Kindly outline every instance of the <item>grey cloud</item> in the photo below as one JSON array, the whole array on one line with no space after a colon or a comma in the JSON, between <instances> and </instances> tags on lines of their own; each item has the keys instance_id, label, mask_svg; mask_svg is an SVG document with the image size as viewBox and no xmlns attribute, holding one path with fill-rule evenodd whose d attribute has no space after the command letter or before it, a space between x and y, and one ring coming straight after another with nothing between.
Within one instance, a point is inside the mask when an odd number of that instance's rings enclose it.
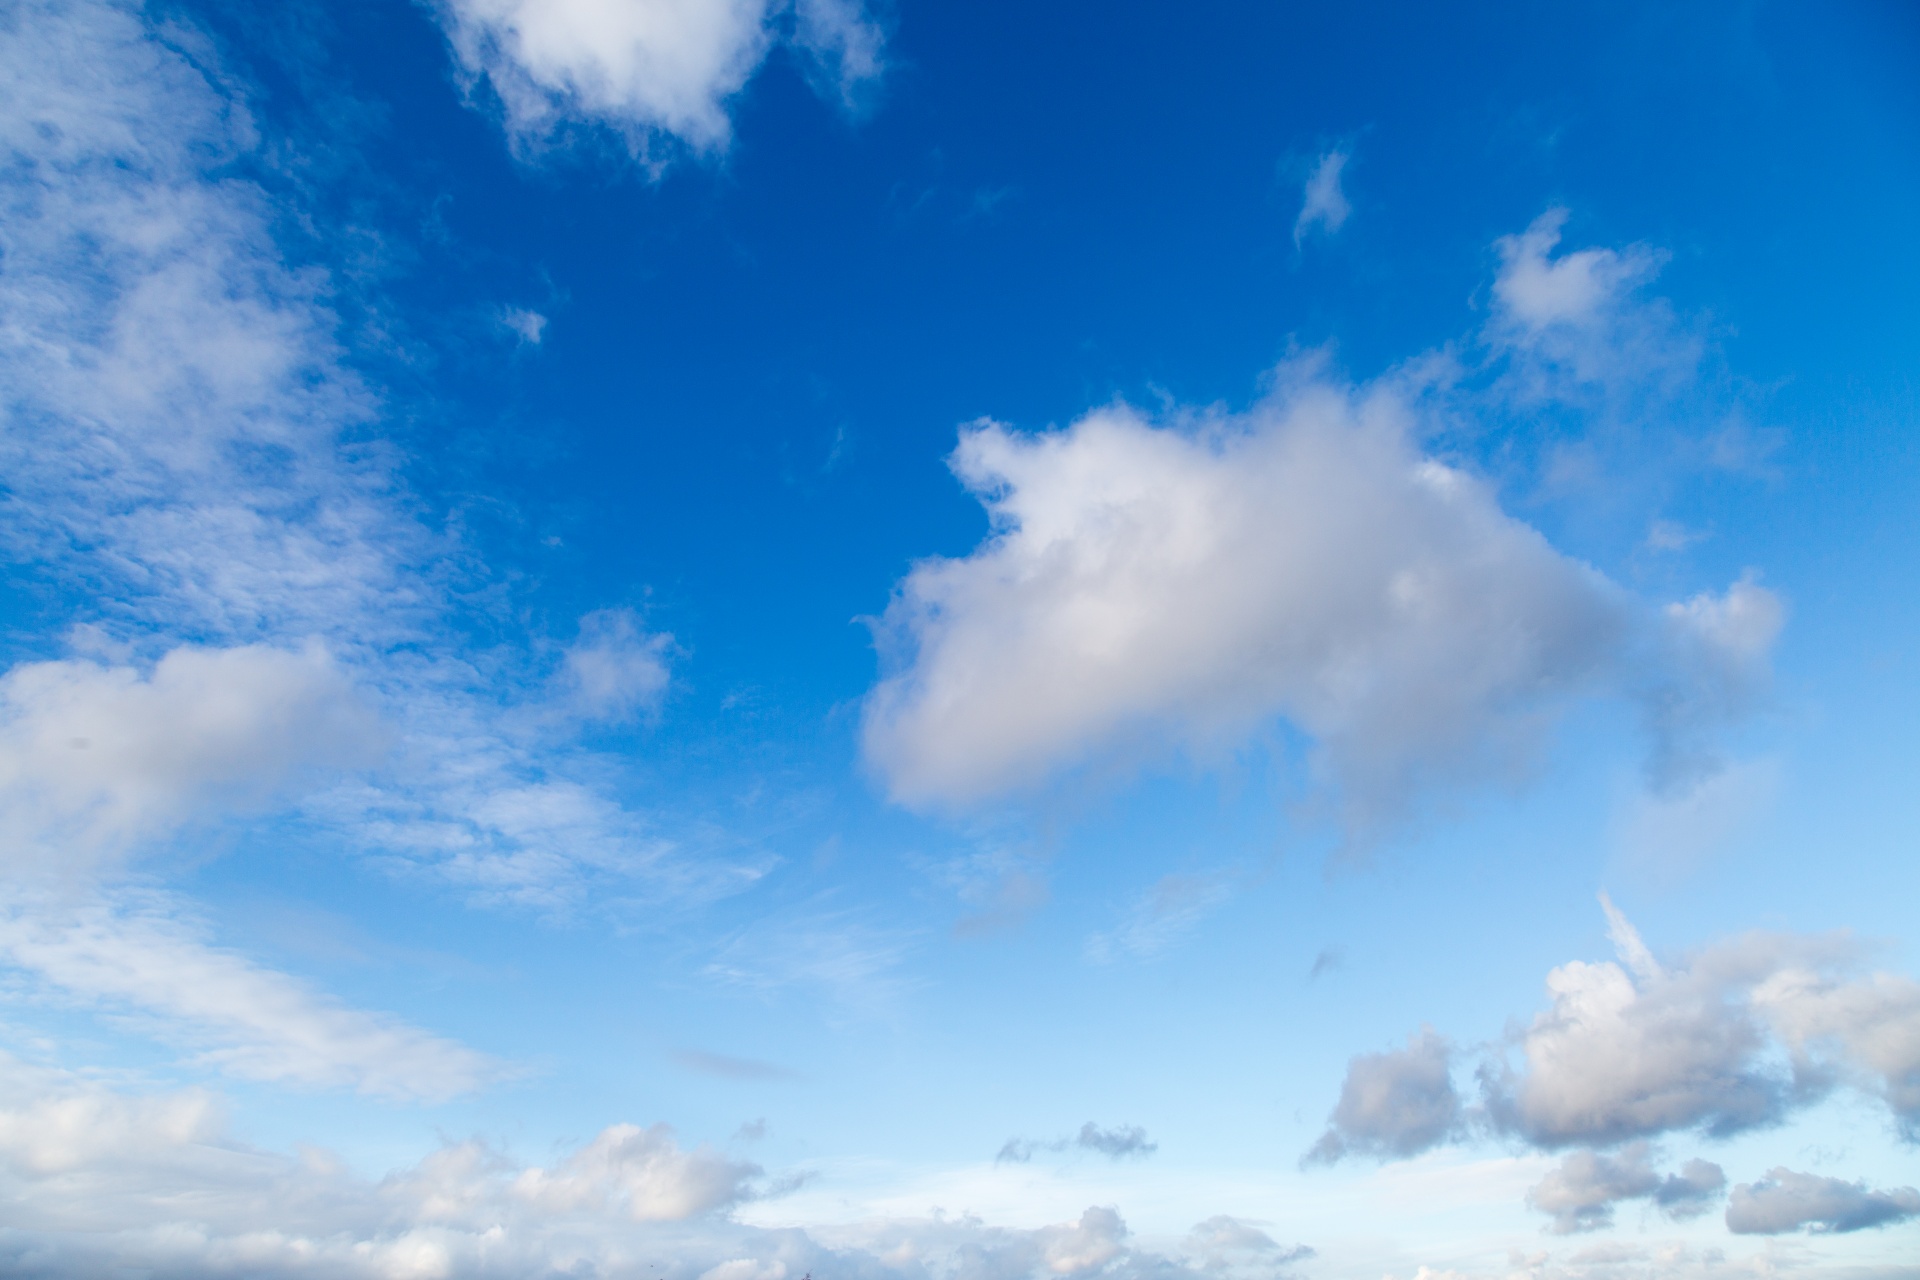
<instances>
[{"instance_id":1,"label":"grey cloud","mask_svg":"<svg viewBox=\"0 0 1920 1280\"><path fill-rule=\"evenodd\" d=\"M1725 1189L1727 1180L1719 1166L1703 1160L1689 1160L1678 1173L1663 1177L1654 1169L1651 1143L1632 1142L1613 1156L1590 1150L1571 1153L1527 1194L1530 1206L1552 1217L1551 1229L1559 1234L1596 1230L1611 1225L1615 1206L1626 1201L1647 1199L1675 1219L1694 1218L1707 1211Z\"/></svg>"},{"instance_id":2,"label":"grey cloud","mask_svg":"<svg viewBox=\"0 0 1920 1280\"><path fill-rule=\"evenodd\" d=\"M1488 1063L1480 1070L1488 1116L1495 1127L1542 1147L1598 1146L1692 1128L1720 1137L1776 1123L1813 1092L1813 1081L1781 1073L1765 1063L1769 1042L1765 1024L1739 996L1740 981L1712 954L1693 965L1670 970L1659 967L1630 924L1602 897L1623 963L1573 961L1550 972L1546 983L1554 1001L1518 1039L1523 1066L1516 1073L1503 1062Z\"/></svg>"},{"instance_id":3,"label":"grey cloud","mask_svg":"<svg viewBox=\"0 0 1920 1280\"><path fill-rule=\"evenodd\" d=\"M1606 1222L1613 1203L1642 1198L1673 1218L1695 1216L1716 1200L1726 1182L1720 1168L1698 1159L1661 1178L1653 1171L1649 1140L1674 1132L1725 1136L1780 1123L1845 1083L1884 1100L1904 1133L1913 1134L1920 1083L1920 983L1891 973L1857 974L1859 947L1843 935L1807 936L1755 933L1718 943L1673 963L1661 963L1629 921L1602 895L1616 960L1562 964L1546 977L1551 1005L1489 1052L1478 1067L1481 1100L1464 1107L1452 1085L1446 1041L1429 1028L1411 1039L1405 1049L1353 1058L1328 1129L1303 1162L1329 1162L1350 1154L1408 1157L1464 1132L1500 1136L1543 1150L1578 1148L1530 1197L1564 1232ZM1777 1204L1805 1190L1800 1182L1743 1191L1740 1221L1759 1222L1757 1204Z\"/></svg>"},{"instance_id":4,"label":"grey cloud","mask_svg":"<svg viewBox=\"0 0 1920 1280\"><path fill-rule=\"evenodd\" d=\"M1406 1048L1351 1058L1339 1100L1330 1118L1329 1128L1304 1157L1303 1163L1331 1163L1349 1155L1372 1155L1383 1159L1417 1154L1453 1136L1462 1120L1461 1104L1451 1079L1451 1048L1448 1042L1429 1027L1408 1039Z\"/></svg>"},{"instance_id":5,"label":"grey cloud","mask_svg":"<svg viewBox=\"0 0 1920 1280\"><path fill-rule=\"evenodd\" d=\"M1137 1126L1119 1126L1105 1130L1089 1120L1075 1135L1051 1140L1009 1139L996 1155L996 1163L1012 1162L1027 1163L1039 1152L1060 1153L1075 1150L1095 1152L1116 1160L1132 1157L1144 1157L1157 1151L1157 1144L1149 1139L1144 1129Z\"/></svg>"},{"instance_id":6,"label":"grey cloud","mask_svg":"<svg viewBox=\"0 0 1920 1280\"><path fill-rule=\"evenodd\" d=\"M1920 1215L1920 1192L1909 1186L1882 1191L1869 1191L1865 1184L1801 1173L1777 1166L1758 1182L1734 1187L1725 1216L1728 1229L1737 1234L1780 1234L1806 1228L1816 1233L1844 1233L1894 1224Z\"/></svg>"}]
</instances>

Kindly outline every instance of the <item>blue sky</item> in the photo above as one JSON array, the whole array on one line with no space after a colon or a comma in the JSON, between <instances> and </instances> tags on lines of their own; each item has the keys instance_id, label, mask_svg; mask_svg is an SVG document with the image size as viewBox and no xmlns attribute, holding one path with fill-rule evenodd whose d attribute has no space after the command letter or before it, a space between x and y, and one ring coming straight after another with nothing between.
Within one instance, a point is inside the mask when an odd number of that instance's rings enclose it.
<instances>
[{"instance_id":1,"label":"blue sky","mask_svg":"<svg viewBox=\"0 0 1920 1280\"><path fill-rule=\"evenodd\" d=\"M20 0L0 7L4 670L0 677L0 1258L18 1275L625 1276L678 1280L1395 1277L1912 1277L1920 1233L1920 966L1913 921L1920 670L1920 319L1920 21L1906 5L1379 6L868 4L853 0L368 0L326 5Z\"/></svg>"}]
</instances>

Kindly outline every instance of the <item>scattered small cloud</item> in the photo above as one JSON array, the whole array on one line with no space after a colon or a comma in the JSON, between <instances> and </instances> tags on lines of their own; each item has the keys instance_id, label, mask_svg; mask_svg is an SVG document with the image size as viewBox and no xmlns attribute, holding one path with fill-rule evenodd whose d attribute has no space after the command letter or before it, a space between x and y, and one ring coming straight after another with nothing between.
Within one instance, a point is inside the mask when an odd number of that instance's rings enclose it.
<instances>
[{"instance_id":1,"label":"scattered small cloud","mask_svg":"<svg viewBox=\"0 0 1920 1280\"><path fill-rule=\"evenodd\" d=\"M1351 211L1350 203L1342 188L1342 175L1350 156L1346 150L1337 148L1322 155L1304 184L1302 207L1295 223L1293 235L1296 247L1302 244L1307 236L1316 231L1330 236L1340 231Z\"/></svg>"},{"instance_id":2,"label":"scattered small cloud","mask_svg":"<svg viewBox=\"0 0 1920 1280\"><path fill-rule=\"evenodd\" d=\"M1345 957L1342 949L1330 946L1322 949L1316 956L1309 969L1307 976L1310 981L1316 980L1329 973L1334 972L1344 967Z\"/></svg>"},{"instance_id":3,"label":"scattered small cloud","mask_svg":"<svg viewBox=\"0 0 1920 1280\"><path fill-rule=\"evenodd\" d=\"M521 345L540 346L548 323L548 317L536 311L524 308L506 307L500 310L497 317L501 326L516 337Z\"/></svg>"},{"instance_id":4,"label":"scattered small cloud","mask_svg":"<svg viewBox=\"0 0 1920 1280\"><path fill-rule=\"evenodd\" d=\"M1083 1151L1098 1153L1115 1160L1152 1155L1157 1149L1157 1143L1149 1140L1144 1130L1137 1126L1120 1126L1105 1130L1089 1120L1075 1135L1050 1140L1008 1139L994 1159L996 1163L1027 1163L1040 1152L1061 1153Z\"/></svg>"}]
</instances>

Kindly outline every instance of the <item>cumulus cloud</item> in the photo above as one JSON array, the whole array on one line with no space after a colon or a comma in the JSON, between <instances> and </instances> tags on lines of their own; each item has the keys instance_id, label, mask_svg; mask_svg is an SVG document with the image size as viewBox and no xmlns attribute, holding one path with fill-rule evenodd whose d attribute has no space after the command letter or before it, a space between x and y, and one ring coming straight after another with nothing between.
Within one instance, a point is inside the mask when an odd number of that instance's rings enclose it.
<instances>
[{"instance_id":1,"label":"cumulus cloud","mask_svg":"<svg viewBox=\"0 0 1920 1280\"><path fill-rule=\"evenodd\" d=\"M1834 1059L1884 1098L1909 1142L1920 1142L1920 982L1884 971L1851 980L1827 956L1817 952L1792 955L1753 987L1751 999L1783 1042L1814 1071Z\"/></svg>"},{"instance_id":2,"label":"cumulus cloud","mask_svg":"<svg viewBox=\"0 0 1920 1280\"><path fill-rule=\"evenodd\" d=\"M1007 1140L996 1156L996 1162L1028 1162L1038 1152L1090 1151L1118 1160L1130 1157L1144 1157L1158 1150L1157 1144L1149 1139L1144 1129L1137 1126L1120 1126L1105 1130L1090 1120L1074 1135L1046 1141L1016 1138Z\"/></svg>"},{"instance_id":3,"label":"cumulus cloud","mask_svg":"<svg viewBox=\"0 0 1920 1280\"><path fill-rule=\"evenodd\" d=\"M1621 963L1574 961L1553 970L1546 979L1552 1007L1536 1016L1518 1042L1525 1068L1516 1075L1494 1067L1483 1071L1494 1123L1543 1147L1610 1143L1692 1128L1719 1137L1778 1122L1796 1099L1794 1079L1769 1065L1767 1028L1752 1007L1740 1000L1723 965L1711 962L1668 971L1657 964L1631 925L1604 898Z\"/></svg>"},{"instance_id":4,"label":"cumulus cloud","mask_svg":"<svg viewBox=\"0 0 1920 1280\"><path fill-rule=\"evenodd\" d=\"M14 872L54 863L62 872L129 849L203 815L262 806L302 769L367 764L377 755L384 737L374 717L352 690L348 677L321 645L294 652L256 645L227 649L175 648L146 671L82 659L20 664L0 677L0 820Z\"/></svg>"},{"instance_id":5,"label":"cumulus cloud","mask_svg":"<svg viewBox=\"0 0 1920 1280\"><path fill-rule=\"evenodd\" d=\"M1756 1183L1736 1185L1731 1194L1725 1220L1730 1231L1739 1234L1780 1234L1806 1228L1815 1233L1844 1233L1893 1224L1920 1216L1920 1192L1911 1187L1870 1192L1865 1184L1801 1173L1778 1166Z\"/></svg>"},{"instance_id":6,"label":"cumulus cloud","mask_svg":"<svg viewBox=\"0 0 1920 1280\"><path fill-rule=\"evenodd\" d=\"M855 0L444 0L438 7L456 57L468 76L486 81L503 110L509 135L520 150L553 143L580 124L607 129L620 136L637 159L657 159L659 144L669 139L697 152L724 150L732 133L727 102L743 88L775 44L784 42L811 60L825 82L847 100L880 73L883 42L879 28Z\"/></svg>"},{"instance_id":7,"label":"cumulus cloud","mask_svg":"<svg viewBox=\"0 0 1920 1280\"><path fill-rule=\"evenodd\" d=\"M1307 1153L1303 1163L1332 1163L1350 1155L1370 1155L1384 1159L1412 1155L1445 1141L1457 1131L1462 1119L1461 1103L1452 1081L1452 1048L1444 1038L1428 1027L1409 1039L1405 1048L1351 1058L1338 1103L1331 1116L1328 1129Z\"/></svg>"},{"instance_id":8,"label":"cumulus cloud","mask_svg":"<svg viewBox=\"0 0 1920 1280\"><path fill-rule=\"evenodd\" d=\"M1697 1158L1687 1161L1679 1171L1662 1176L1653 1168L1653 1147L1645 1141L1629 1143L1614 1155L1589 1150L1571 1153L1527 1194L1530 1206L1552 1216L1551 1229L1559 1235L1594 1230L1611 1225L1615 1206L1626 1201L1646 1199L1674 1219L1696 1218L1708 1211L1726 1189L1726 1178L1720 1166Z\"/></svg>"},{"instance_id":9,"label":"cumulus cloud","mask_svg":"<svg viewBox=\"0 0 1920 1280\"><path fill-rule=\"evenodd\" d=\"M1350 204L1341 186L1342 173L1349 158L1348 152L1335 148L1321 157L1304 185L1302 208L1296 220L1293 233L1296 246L1300 245L1308 235L1316 230L1331 235L1340 230L1350 213Z\"/></svg>"},{"instance_id":10,"label":"cumulus cloud","mask_svg":"<svg viewBox=\"0 0 1920 1280\"><path fill-rule=\"evenodd\" d=\"M1495 1135L1545 1150L1578 1149L1534 1191L1534 1203L1568 1231L1601 1222L1619 1199L1646 1198L1672 1216L1683 1216L1718 1192L1718 1170L1695 1161L1663 1179L1653 1172L1650 1140L1676 1132L1721 1137L1778 1124L1844 1082L1884 1101L1905 1135L1916 1132L1914 1082L1920 1078L1920 982L1885 972L1860 973L1860 947L1847 937L1754 933L1716 943L1676 962L1662 963L1628 920L1602 895L1617 960L1568 963L1548 974L1549 1006L1484 1057L1477 1068L1481 1099L1464 1106L1453 1090L1447 1043L1429 1029L1411 1039L1406 1049L1353 1058L1328 1131L1308 1153L1308 1163L1358 1154L1405 1158L1461 1134Z\"/></svg>"},{"instance_id":11,"label":"cumulus cloud","mask_svg":"<svg viewBox=\"0 0 1920 1280\"><path fill-rule=\"evenodd\" d=\"M507 1074L504 1064L388 1015L348 1008L293 978L212 945L179 918L179 904L156 896L123 903L23 899L15 895L0 906L0 961L29 972L54 991L117 1015L152 1024L157 1035L190 1050L195 1063L233 1076L306 1088L343 1088L390 1100L438 1102L475 1091Z\"/></svg>"},{"instance_id":12,"label":"cumulus cloud","mask_svg":"<svg viewBox=\"0 0 1920 1280\"><path fill-rule=\"evenodd\" d=\"M804 1274L907 1279L964 1274L988 1280L1099 1275L1125 1280L1207 1275L1230 1280L1272 1280L1312 1250L1281 1246L1255 1227L1223 1216L1200 1224L1182 1245L1164 1254L1138 1247L1117 1210L1095 1205L1074 1219L1029 1229L998 1228L972 1218L887 1219L835 1229L830 1243L803 1229L755 1229L730 1220L729 1208L772 1192L756 1167L677 1140L665 1128L616 1125L541 1164L480 1141L452 1142L376 1181L358 1177L327 1151L308 1147L292 1158L249 1146L231 1134L218 1096L198 1091L138 1094L0 1056L0 1195L8 1205L8 1230L0 1241L0 1272L58 1280L133 1270L156 1276L243 1275L256 1278L322 1274L352 1280L590 1274L616 1280L795 1280Z\"/></svg>"},{"instance_id":13,"label":"cumulus cloud","mask_svg":"<svg viewBox=\"0 0 1920 1280\"><path fill-rule=\"evenodd\" d=\"M1094 411L1063 431L1028 436L989 421L966 429L951 464L988 510L994 531L970 556L922 560L902 582L876 631L887 673L866 699L864 754L900 802L960 806L1032 788L1055 773L1177 745L1216 750L1282 718L1313 738L1317 774L1330 784L1355 834L1398 821L1426 788L1526 770L1560 709L1577 696L1613 694L1645 704L1658 758L1695 758L1692 745L1735 708L1767 640L1770 594L1749 581L1665 613L1646 606L1503 511L1485 482L1418 449L1408 408L1390 389L1344 389L1306 375L1247 413L1156 423L1124 404Z\"/></svg>"}]
</instances>

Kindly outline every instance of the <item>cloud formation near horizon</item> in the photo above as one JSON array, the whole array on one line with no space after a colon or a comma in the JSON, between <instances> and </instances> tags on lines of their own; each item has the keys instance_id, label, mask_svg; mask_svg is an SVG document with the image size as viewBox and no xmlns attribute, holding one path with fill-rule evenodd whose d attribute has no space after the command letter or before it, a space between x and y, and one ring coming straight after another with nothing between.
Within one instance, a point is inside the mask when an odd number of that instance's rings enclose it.
<instances>
[{"instance_id":1,"label":"cloud formation near horizon","mask_svg":"<svg viewBox=\"0 0 1920 1280\"><path fill-rule=\"evenodd\" d=\"M1669 1212L1689 1212L1725 1183L1694 1161L1666 1179L1654 1174L1650 1140L1687 1133L1719 1138L1776 1125L1844 1083L1883 1101L1909 1141L1920 1124L1920 982L1884 971L1857 976L1859 948L1847 938L1754 933L1716 944L1674 965L1658 961L1628 920L1602 896L1618 961L1567 963L1547 975L1551 1006L1477 1065L1480 1099L1471 1105L1454 1085L1453 1047L1429 1028L1410 1039L1405 1049L1353 1057L1327 1131L1307 1153L1305 1163L1332 1162L1353 1154L1393 1160L1478 1135L1512 1138L1545 1152L1579 1148L1531 1196L1563 1232L1607 1222L1613 1203L1645 1197ZM1774 1221L1753 1204L1805 1199L1814 1193L1788 1178L1756 1202L1748 1188L1736 1188L1743 1221Z\"/></svg>"}]
</instances>

